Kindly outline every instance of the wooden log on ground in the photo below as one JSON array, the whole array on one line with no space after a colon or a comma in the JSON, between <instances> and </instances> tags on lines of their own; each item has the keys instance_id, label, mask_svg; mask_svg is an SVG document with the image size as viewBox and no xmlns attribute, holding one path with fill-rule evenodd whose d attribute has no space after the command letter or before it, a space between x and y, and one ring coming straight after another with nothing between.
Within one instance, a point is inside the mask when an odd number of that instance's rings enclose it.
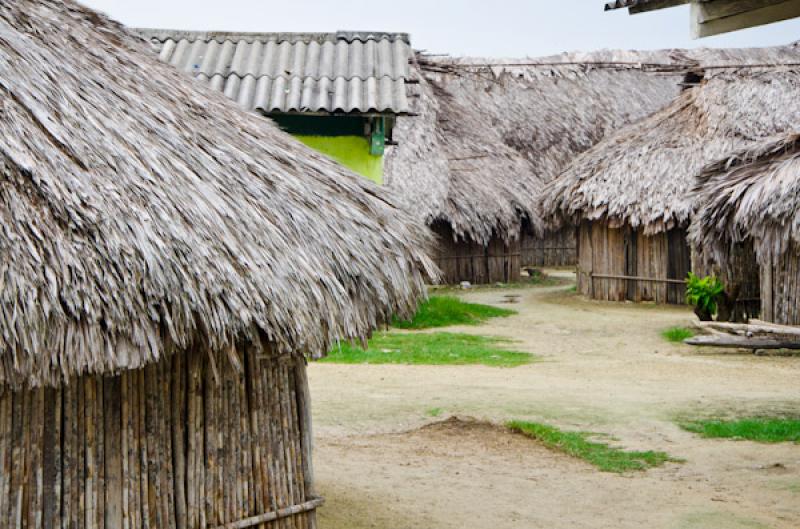
<instances>
[{"instance_id":1,"label":"wooden log on ground","mask_svg":"<svg viewBox=\"0 0 800 529\"><path fill-rule=\"evenodd\" d=\"M785 336L796 336L800 337L800 327L780 325L763 322L744 324L721 322L695 322L695 326L700 329L714 331L718 331L747 336L761 334Z\"/></svg>"},{"instance_id":2,"label":"wooden log on ground","mask_svg":"<svg viewBox=\"0 0 800 529\"><path fill-rule=\"evenodd\" d=\"M707 336L699 336L687 339L683 342L689 345L699 346L750 349L754 350L761 349L781 349L800 350L800 339L784 339L760 337L750 337L734 335L727 335L715 334Z\"/></svg>"}]
</instances>

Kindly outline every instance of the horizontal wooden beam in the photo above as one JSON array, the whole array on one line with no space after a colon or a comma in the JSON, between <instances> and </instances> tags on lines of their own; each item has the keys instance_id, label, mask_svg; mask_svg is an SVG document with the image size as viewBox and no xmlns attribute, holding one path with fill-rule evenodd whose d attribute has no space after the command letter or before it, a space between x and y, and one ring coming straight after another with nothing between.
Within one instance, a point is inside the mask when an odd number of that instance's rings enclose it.
<instances>
[{"instance_id":1,"label":"horizontal wooden beam","mask_svg":"<svg viewBox=\"0 0 800 529\"><path fill-rule=\"evenodd\" d=\"M715 20L755 11L764 8L784 3L788 0L712 0L704 2L695 2L697 13L695 21L700 23L704 23Z\"/></svg>"},{"instance_id":2,"label":"horizontal wooden beam","mask_svg":"<svg viewBox=\"0 0 800 529\"><path fill-rule=\"evenodd\" d=\"M693 337L684 341L687 345L714 347L735 348L750 349L754 350L759 349L779 349L800 350L800 340L767 338L759 337L749 337L734 335L722 335L716 334L714 335Z\"/></svg>"},{"instance_id":3,"label":"horizontal wooden beam","mask_svg":"<svg viewBox=\"0 0 800 529\"><path fill-rule=\"evenodd\" d=\"M635 5L629 8L629 12L631 15L641 13L664 9L686 4L690 0L656 0L654 1L646 2Z\"/></svg>"},{"instance_id":4,"label":"horizontal wooden beam","mask_svg":"<svg viewBox=\"0 0 800 529\"><path fill-rule=\"evenodd\" d=\"M246 529L281 519L315 510L324 504L324 498L316 498L302 504L289 507L268 513L223 525L216 529Z\"/></svg>"},{"instance_id":5,"label":"horizontal wooden beam","mask_svg":"<svg viewBox=\"0 0 800 529\"><path fill-rule=\"evenodd\" d=\"M789 326L751 320L751 323L746 324L710 321L711 322L695 322L695 326L700 329L725 332L733 334L749 335L760 334L787 336L796 336L800 341L800 326Z\"/></svg>"},{"instance_id":6,"label":"horizontal wooden beam","mask_svg":"<svg viewBox=\"0 0 800 529\"><path fill-rule=\"evenodd\" d=\"M617 275L589 273L590 278L621 280L629 280L647 282L655 282L686 285L684 280L662 278L654 278L638 276Z\"/></svg>"},{"instance_id":7,"label":"horizontal wooden beam","mask_svg":"<svg viewBox=\"0 0 800 529\"><path fill-rule=\"evenodd\" d=\"M710 2L692 2L691 16L692 34L693 38L700 38L772 23L793 18L800 17L800 0L718 0Z\"/></svg>"}]
</instances>

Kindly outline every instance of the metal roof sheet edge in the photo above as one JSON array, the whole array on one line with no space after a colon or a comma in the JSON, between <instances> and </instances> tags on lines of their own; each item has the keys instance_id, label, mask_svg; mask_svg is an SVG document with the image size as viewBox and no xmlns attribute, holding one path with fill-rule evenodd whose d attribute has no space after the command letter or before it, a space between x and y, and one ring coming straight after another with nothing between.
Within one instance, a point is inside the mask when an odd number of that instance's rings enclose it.
<instances>
[{"instance_id":1,"label":"metal roof sheet edge","mask_svg":"<svg viewBox=\"0 0 800 529\"><path fill-rule=\"evenodd\" d=\"M238 41L244 41L250 43L257 41L296 42L311 42L344 41L348 42L359 41L381 40L402 41L410 45L410 35L406 33L359 31L315 32L245 32L223 31L204 31L158 28L130 28L137 34L145 38L161 41L186 39L191 42L199 40L208 41L214 40L222 44L225 40Z\"/></svg>"}]
</instances>

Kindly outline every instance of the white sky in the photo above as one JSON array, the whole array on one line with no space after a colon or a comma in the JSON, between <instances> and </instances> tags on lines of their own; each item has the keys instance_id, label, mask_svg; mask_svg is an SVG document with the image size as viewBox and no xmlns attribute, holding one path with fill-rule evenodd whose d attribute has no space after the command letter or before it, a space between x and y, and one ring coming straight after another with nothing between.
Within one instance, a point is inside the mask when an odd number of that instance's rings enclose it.
<instances>
[{"instance_id":1,"label":"white sky","mask_svg":"<svg viewBox=\"0 0 800 529\"><path fill-rule=\"evenodd\" d=\"M631 16L625 10L603 13L604 0L405 0L398 2L387 0L82 0L85 4L100 10L130 26L212 30L309 32L334 31L341 29L362 30L401 31L411 33L413 46L430 52L493 57L517 57L547 55L564 51L610 48L645 49L680 47L740 47L784 44L800 39L800 19L793 20L700 40L690 40L688 6Z\"/></svg>"}]
</instances>

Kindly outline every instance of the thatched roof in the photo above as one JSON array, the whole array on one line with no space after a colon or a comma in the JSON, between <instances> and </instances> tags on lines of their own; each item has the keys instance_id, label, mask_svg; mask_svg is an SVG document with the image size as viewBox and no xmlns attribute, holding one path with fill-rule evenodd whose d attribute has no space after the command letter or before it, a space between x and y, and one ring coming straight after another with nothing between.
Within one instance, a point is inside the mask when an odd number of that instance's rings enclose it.
<instances>
[{"instance_id":1,"label":"thatched roof","mask_svg":"<svg viewBox=\"0 0 800 529\"><path fill-rule=\"evenodd\" d=\"M762 67L708 69L701 84L686 90L669 106L605 139L579 157L555 180L549 184L542 196L542 208L551 224L556 225L565 220L605 218L617 225L627 224L643 228L646 233L653 233L688 224L693 209L690 192L695 177L703 167L733 151L753 145L765 137L791 130L800 122L800 76L796 66ZM797 48L790 48L796 59L800 59Z\"/></svg>"},{"instance_id":2,"label":"thatched roof","mask_svg":"<svg viewBox=\"0 0 800 529\"><path fill-rule=\"evenodd\" d=\"M71 374L111 372L140 367L178 348L199 347L210 352L230 352L235 344L271 342L278 353L324 354L334 340L363 337L393 313L409 314L424 291L423 271L431 266L424 254L424 230L399 211L384 191L303 146L259 116L247 113L219 92L206 88L154 57L147 44L104 17L69 0L20 0L0 3L0 161L2 176L0 195L0 383L54 383Z\"/></svg>"},{"instance_id":3,"label":"thatched roof","mask_svg":"<svg viewBox=\"0 0 800 529\"><path fill-rule=\"evenodd\" d=\"M794 249L800 249L800 133L791 133L776 139L761 143L750 149L730 155L724 159L707 167L699 177L694 193L697 210L689 235L697 247L706 250L706 256L711 257L718 262L724 262L725 250L730 243L752 238L756 241L756 249L759 256L782 255L794 242Z\"/></svg>"},{"instance_id":4,"label":"thatched roof","mask_svg":"<svg viewBox=\"0 0 800 529\"><path fill-rule=\"evenodd\" d=\"M522 219L527 218L535 227L541 224L535 202L545 183L557 175L569 161L611 132L664 106L677 95L680 77L646 72L642 62L643 56L632 52L625 56L626 63L605 64L609 51L594 54L566 55L542 59L508 60L422 58L413 70L418 77L417 93L412 95L412 109L418 116L399 119L393 135L400 145L389 150L386 163L386 183L411 205L411 210L428 224L441 220L451 224L456 235L485 243L493 234L514 239L518 234Z\"/></svg>"}]
</instances>

